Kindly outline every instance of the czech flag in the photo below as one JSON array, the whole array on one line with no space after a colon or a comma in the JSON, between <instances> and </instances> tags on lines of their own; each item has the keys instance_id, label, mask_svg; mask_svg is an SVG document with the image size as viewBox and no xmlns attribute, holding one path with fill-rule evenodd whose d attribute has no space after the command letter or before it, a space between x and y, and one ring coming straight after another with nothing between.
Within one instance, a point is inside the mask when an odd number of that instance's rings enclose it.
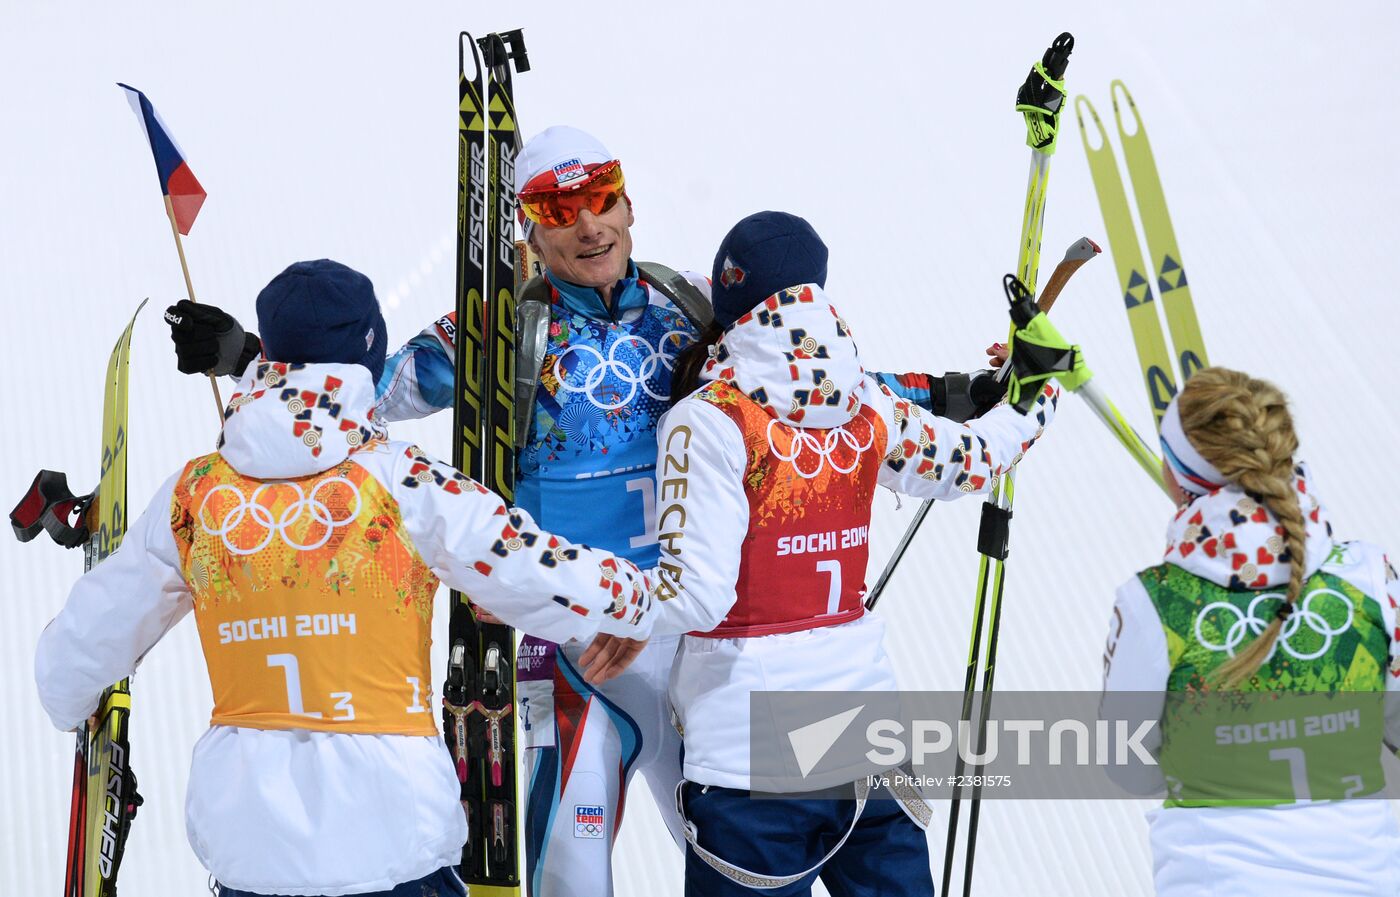
<instances>
[{"instance_id":1,"label":"czech flag","mask_svg":"<svg viewBox=\"0 0 1400 897\"><path fill-rule=\"evenodd\" d=\"M178 230L187 236L206 197L206 193L194 175L173 136L144 93L128 85L119 83L138 118L152 150L163 194L169 198Z\"/></svg>"}]
</instances>

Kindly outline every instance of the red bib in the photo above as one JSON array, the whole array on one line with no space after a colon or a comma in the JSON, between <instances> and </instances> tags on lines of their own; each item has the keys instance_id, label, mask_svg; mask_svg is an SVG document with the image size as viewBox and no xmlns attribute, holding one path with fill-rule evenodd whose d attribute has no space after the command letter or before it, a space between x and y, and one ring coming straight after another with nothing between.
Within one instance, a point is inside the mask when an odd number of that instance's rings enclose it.
<instances>
[{"instance_id":1,"label":"red bib","mask_svg":"<svg viewBox=\"0 0 1400 897\"><path fill-rule=\"evenodd\" d=\"M700 635L715 637L749 637L817 628L853 621L863 614L871 505L885 449L886 429L882 418L867 406L842 427L827 429L789 427L729 383L715 381L697 395L725 413L741 431L748 459L742 479L750 506L749 529L743 541L735 604L719 627Z\"/></svg>"}]
</instances>

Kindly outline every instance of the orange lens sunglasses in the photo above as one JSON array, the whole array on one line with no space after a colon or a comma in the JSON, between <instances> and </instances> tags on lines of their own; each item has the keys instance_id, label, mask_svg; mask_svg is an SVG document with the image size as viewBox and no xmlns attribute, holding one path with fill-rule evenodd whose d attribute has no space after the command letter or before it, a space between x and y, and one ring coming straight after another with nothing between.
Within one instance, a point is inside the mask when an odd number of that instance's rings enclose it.
<instances>
[{"instance_id":1,"label":"orange lens sunglasses","mask_svg":"<svg viewBox=\"0 0 1400 897\"><path fill-rule=\"evenodd\" d=\"M600 166L581 181L561 187L545 187L524 190L518 197L521 209L529 219L544 227L565 228L575 224L582 210L586 209L595 215L601 215L613 208L624 194L625 182L619 160L613 160Z\"/></svg>"}]
</instances>

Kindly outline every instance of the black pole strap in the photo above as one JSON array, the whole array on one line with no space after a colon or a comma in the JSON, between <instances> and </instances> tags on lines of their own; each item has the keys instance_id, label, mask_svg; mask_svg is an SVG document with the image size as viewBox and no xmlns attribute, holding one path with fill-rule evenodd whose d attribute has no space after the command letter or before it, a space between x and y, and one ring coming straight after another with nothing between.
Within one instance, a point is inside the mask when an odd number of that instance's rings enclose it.
<instances>
[{"instance_id":1,"label":"black pole strap","mask_svg":"<svg viewBox=\"0 0 1400 897\"><path fill-rule=\"evenodd\" d=\"M10 521L16 537L22 542L32 541L41 531L45 531L60 545L67 548L77 547L88 540L90 533L84 522L85 513L95 497L96 492L82 496L73 496L63 472L41 470L22 499L10 513Z\"/></svg>"}]
</instances>

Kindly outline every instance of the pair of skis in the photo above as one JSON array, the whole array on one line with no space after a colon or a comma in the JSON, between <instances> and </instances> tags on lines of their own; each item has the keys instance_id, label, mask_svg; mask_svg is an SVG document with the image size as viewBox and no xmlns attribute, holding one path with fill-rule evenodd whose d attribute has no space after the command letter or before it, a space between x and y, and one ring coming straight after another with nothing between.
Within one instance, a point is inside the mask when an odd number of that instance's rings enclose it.
<instances>
[{"instance_id":1,"label":"pair of skis","mask_svg":"<svg viewBox=\"0 0 1400 897\"><path fill-rule=\"evenodd\" d=\"M131 706L130 679L124 679L103 690L95 716L77 732L64 889L64 897L116 897L116 881L132 819L142 802L130 763L129 720ZM74 496L69 490L65 474L41 470L24 498L9 516L16 538L28 542L44 531L65 548L83 546L85 573L118 549L127 530L127 407L128 365L133 325L144 299L114 346L106 368L100 476L96 490L87 496Z\"/></svg>"},{"instance_id":2,"label":"pair of skis","mask_svg":"<svg viewBox=\"0 0 1400 897\"><path fill-rule=\"evenodd\" d=\"M459 145L455 360L456 379L453 412L453 464L512 504L515 481L514 404L516 261L514 171L519 142L510 72L529 70L522 32L491 33L477 41L464 31L459 37ZM518 895L521 879L518 846L518 772L514 715L516 638L512 628L478 619L467 595L453 590L450 601L448 669L443 690L444 735L460 780L460 795L470 830L461 861L461 875L476 895ZM470 52L474 73L469 77L465 66Z\"/></svg>"},{"instance_id":3,"label":"pair of skis","mask_svg":"<svg viewBox=\"0 0 1400 897\"><path fill-rule=\"evenodd\" d=\"M1209 364L1175 232L1169 215L1154 156L1140 115L1130 92L1120 79L1109 85L1115 121L1126 167L1134 192L1152 267L1145 265L1123 182L1106 130L1088 97L1081 95L1075 98L1076 116L1103 217L1149 401L1158 427L1171 398L1190 376ZM1159 304L1165 316L1175 354L1168 350L1158 311ZM1124 126L1125 109L1134 121L1132 134ZM1092 146L1088 122L1097 133L1098 147Z\"/></svg>"}]
</instances>

